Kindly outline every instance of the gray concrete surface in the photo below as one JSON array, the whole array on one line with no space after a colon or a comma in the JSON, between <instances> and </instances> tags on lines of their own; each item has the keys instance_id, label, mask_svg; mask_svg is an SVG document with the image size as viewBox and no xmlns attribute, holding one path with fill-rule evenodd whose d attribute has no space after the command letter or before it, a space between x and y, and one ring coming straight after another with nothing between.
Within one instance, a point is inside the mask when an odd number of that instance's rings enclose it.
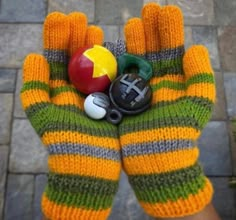
<instances>
[{"instance_id":1,"label":"gray concrete surface","mask_svg":"<svg viewBox=\"0 0 236 220\"><path fill-rule=\"evenodd\" d=\"M60 0L0 0L0 7L0 219L9 220L15 220L42 219L40 208L40 198L47 179L46 175L47 169L47 154L24 114L19 99L19 93L22 83L22 63L26 55L31 52L42 53L42 24L46 14L55 10L67 13L75 10L85 12L88 16L89 22L101 25L105 32L105 41L114 41L119 37L123 38L123 24L131 17L140 15L140 8L150 0L121 0L117 1L105 0L70 0L66 1ZM208 47L216 75L217 91L217 101L212 119L204 130L199 142L201 153L200 159L208 176L212 179L215 189L214 203L223 220L236 220L236 196L235 189L230 188L228 184L231 177L236 176L236 163L235 159L236 149L236 144L232 137L229 124L230 117L236 114L236 0L155 0L162 4L175 4L181 7L184 13L185 23L186 47L195 44L203 44ZM124 174L122 174L120 188L115 200L110 220L135 220L152 219L143 212L137 202Z\"/></svg>"}]
</instances>

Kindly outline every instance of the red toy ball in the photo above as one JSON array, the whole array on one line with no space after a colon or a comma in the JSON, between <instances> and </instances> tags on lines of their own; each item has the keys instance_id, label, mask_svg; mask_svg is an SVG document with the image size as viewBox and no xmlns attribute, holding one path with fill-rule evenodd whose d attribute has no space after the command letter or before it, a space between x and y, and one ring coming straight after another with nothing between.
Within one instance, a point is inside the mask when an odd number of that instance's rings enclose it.
<instances>
[{"instance_id":1,"label":"red toy ball","mask_svg":"<svg viewBox=\"0 0 236 220\"><path fill-rule=\"evenodd\" d=\"M101 92L105 91L116 77L117 71L117 64L116 59L110 51L103 47L98 45L86 47L81 48L74 54L70 60L69 65L69 70L68 68L69 76L70 80L75 87L81 92L85 94L90 94L96 92Z\"/></svg>"}]
</instances>

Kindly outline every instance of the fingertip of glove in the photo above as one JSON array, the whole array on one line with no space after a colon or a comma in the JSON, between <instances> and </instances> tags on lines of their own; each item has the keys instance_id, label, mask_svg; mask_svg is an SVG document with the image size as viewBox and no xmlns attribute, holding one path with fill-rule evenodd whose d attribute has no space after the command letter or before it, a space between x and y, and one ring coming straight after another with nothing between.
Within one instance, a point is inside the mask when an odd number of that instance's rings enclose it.
<instances>
[{"instance_id":1,"label":"fingertip of glove","mask_svg":"<svg viewBox=\"0 0 236 220\"><path fill-rule=\"evenodd\" d=\"M126 22L125 27L132 25L138 24L142 23L142 20L141 19L137 17L132 17L134 18L131 18Z\"/></svg>"},{"instance_id":2,"label":"fingertip of glove","mask_svg":"<svg viewBox=\"0 0 236 220\"><path fill-rule=\"evenodd\" d=\"M49 66L45 57L39 54L30 53L26 58L24 62L23 69L23 85L21 90L21 94L20 96L22 101L22 105L23 109L27 109L29 107L41 102L49 102L48 88L49 78Z\"/></svg>"},{"instance_id":3,"label":"fingertip of glove","mask_svg":"<svg viewBox=\"0 0 236 220\"><path fill-rule=\"evenodd\" d=\"M82 12L72 11L74 12L71 12L67 15L69 16L73 16L71 17L75 16L76 17L87 18L86 14Z\"/></svg>"},{"instance_id":4,"label":"fingertip of glove","mask_svg":"<svg viewBox=\"0 0 236 220\"><path fill-rule=\"evenodd\" d=\"M45 49L66 49L68 45L69 35L69 21L68 16L60 12L53 12L48 15L45 20L43 28L44 48Z\"/></svg>"},{"instance_id":5,"label":"fingertip of glove","mask_svg":"<svg viewBox=\"0 0 236 220\"><path fill-rule=\"evenodd\" d=\"M162 26L165 28L168 27L172 29L174 29L175 27L176 31L184 32L183 31L183 19L184 21L183 15L181 10L178 6L172 5L169 5L162 7L159 13L159 27L163 27Z\"/></svg>"},{"instance_id":6,"label":"fingertip of glove","mask_svg":"<svg viewBox=\"0 0 236 220\"><path fill-rule=\"evenodd\" d=\"M193 45L188 49L183 58L183 65L186 77L187 78L191 77L193 75L201 73L213 73L213 70L211 66L211 63L208 50L205 46L201 45Z\"/></svg>"},{"instance_id":7,"label":"fingertip of glove","mask_svg":"<svg viewBox=\"0 0 236 220\"><path fill-rule=\"evenodd\" d=\"M96 31L103 32L102 28L98 26L94 25L90 25L88 28L89 31Z\"/></svg>"},{"instance_id":8,"label":"fingertip of glove","mask_svg":"<svg viewBox=\"0 0 236 220\"><path fill-rule=\"evenodd\" d=\"M150 3L145 4L143 8L142 7L142 11L141 13L143 18L153 16L158 16L159 11L161 8L162 7L158 4L154 2L150 2Z\"/></svg>"},{"instance_id":9,"label":"fingertip of glove","mask_svg":"<svg viewBox=\"0 0 236 220\"><path fill-rule=\"evenodd\" d=\"M85 14L81 12L72 12L68 14L69 19L73 21L73 20L81 22L86 24L87 26L87 18L86 14Z\"/></svg>"},{"instance_id":10,"label":"fingertip of glove","mask_svg":"<svg viewBox=\"0 0 236 220\"><path fill-rule=\"evenodd\" d=\"M39 62L47 62L44 56L40 54L32 53L31 53L27 55L24 61L24 66L32 63Z\"/></svg>"},{"instance_id":11,"label":"fingertip of glove","mask_svg":"<svg viewBox=\"0 0 236 220\"><path fill-rule=\"evenodd\" d=\"M124 32L126 37L127 37L135 31L139 31L137 32L141 31L139 30L144 31L143 28L143 24L141 19L137 17L135 17L130 19L129 19L125 25L124 28Z\"/></svg>"},{"instance_id":12,"label":"fingertip of glove","mask_svg":"<svg viewBox=\"0 0 236 220\"><path fill-rule=\"evenodd\" d=\"M34 72L35 73L39 68L42 69L43 67L44 71L46 71L48 72L49 67L46 59L43 55L32 53L25 58L23 65L24 75L24 80L28 81L28 77L30 81Z\"/></svg>"},{"instance_id":13,"label":"fingertip of glove","mask_svg":"<svg viewBox=\"0 0 236 220\"><path fill-rule=\"evenodd\" d=\"M202 59L209 59L209 54L208 50L205 46L201 45L194 45L190 47L186 52L183 58L184 63L186 63L187 64L189 60L196 59L200 61Z\"/></svg>"},{"instance_id":14,"label":"fingertip of glove","mask_svg":"<svg viewBox=\"0 0 236 220\"><path fill-rule=\"evenodd\" d=\"M192 45L187 51L185 55L185 57L189 55L187 54L197 54L195 53L200 54L198 53L202 54L209 55L208 50L204 45Z\"/></svg>"},{"instance_id":15,"label":"fingertip of glove","mask_svg":"<svg viewBox=\"0 0 236 220\"><path fill-rule=\"evenodd\" d=\"M86 45L91 45L95 44L102 45L102 44L104 40L104 33L101 27L94 25L92 25L87 28L86 41Z\"/></svg>"},{"instance_id":16,"label":"fingertip of glove","mask_svg":"<svg viewBox=\"0 0 236 220\"><path fill-rule=\"evenodd\" d=\"M168 5L161 8L161 12L160 16L161 15L165 14L165 16L168 15L173 17L174 15L174 17L178 16L182 17L183 16L182 11L178 6L174 5Z\"/></svg>"},{"instance_id":17,"label":"fingertip of glove","mask_svg":"<svg viewBox=\"0 0 236 220\"><path fill-rule=\"evenodd\" d=\"M142 20L139 18L131 18L133 19L129 19L124 28L124 32L125 36L127 49L129 53L137 54L139 55L143 55L145 52L146 51L145 38L144 28Z\"/></svg>"},{"instance_id":18,"label":"fingertip of glove","mask_svg":"<svg viewBox=\"0 0 236 220\"><path fill-rule=\"evenodd\" d=\"M54 22L56 20L63 20L68 16L63 13L56 11L54 12L53 12L47 15L47 16L44 23L47 23L53 21Z\"/></svg>"},{"instance_id":19,"label":"fingertip of glove","mask_svg":"<svg viewBox=\"0 0 236 220\"><path fill-rule=\"evenodd\" d=\"M183 15L181 10L178 6L169 5L167 6L162 7L159 13L158 23L160 38L161 44L161 48L164 49L176 48L184 45L184 28Z\"/></svg>"}]
</instances>

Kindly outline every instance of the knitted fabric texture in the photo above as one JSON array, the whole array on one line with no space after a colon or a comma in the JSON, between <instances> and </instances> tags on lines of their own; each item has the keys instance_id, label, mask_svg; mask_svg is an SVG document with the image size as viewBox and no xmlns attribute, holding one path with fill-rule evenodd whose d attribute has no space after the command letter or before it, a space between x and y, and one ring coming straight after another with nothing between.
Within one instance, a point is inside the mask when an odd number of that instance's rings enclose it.
<instances>
[{"instance_id":1,"label":"knitted fabric texture","mask_svg":"<svg viewBox=\"0 0 236 220\"><path fill-rule=\"evenodd\" d=\"M129 117L125 117L119 127L120 142L122 149L122 156L124 168L129 177L130 182L141 205L147 213L155 217L177 217L190 215L199 212L211 201L213 191L211 183L203 173L202 169L198 163L199 151L196 142L200 135L203 128L210 118L215 100L215 91L214 76L209 59L207 49L202 46L193 46L185 53L184 46L183 16L179 8L172 6L161 7L154 3L149 3L142 9L142 18L132 18L126 24L124 29L128 54L129 53L145 57L152 64L154 75L150 82L153 93L152 105L150 109L140 115Z\"/></svg>"},{"instance_id":2,"label":"knitted fabric texture","mask_svg":"<svg viewBox=\"0 0 236 220\"><path fill-rule=\"evenodd\" d=\"M46 218L53 220L56 219L69 219L73 220L78 219L106 219L110 212L113 199L118 187L118 180L120 173L120 152L117 131L116 127L104 121L93 121L86 116L83 110L84 95L78 93L73 86L69 84L67 72L68 57L72 55L79 47L92 44L102 44L103 38L103 33L101 29L95 26L87 27L87 19L85 15L81 13L72 13L67 16L60 13L56 12L49 15L46 19L44 25L44 53L45 57L37 54L31 54L25 59L24 66L23 87L21 91L21 98L23 106L28 117L36 131L41 138L49 153L48 164L49 168L48 183L42 198L42 210Z\"/></svg>"}]
</instances>

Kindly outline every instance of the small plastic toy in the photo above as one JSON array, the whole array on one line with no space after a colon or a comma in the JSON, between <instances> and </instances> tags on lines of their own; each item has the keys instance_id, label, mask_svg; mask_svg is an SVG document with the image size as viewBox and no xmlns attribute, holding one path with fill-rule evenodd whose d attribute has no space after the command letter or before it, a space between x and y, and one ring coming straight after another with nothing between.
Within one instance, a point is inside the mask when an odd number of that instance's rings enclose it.
<instances>
[{"instance_id":1,"label":"small plastic toy","mask_svg":"<svg viewBox=\"0 0 236 220\"><path fill-rule=\"evenodd\" d=\"M110 99L112 103L115 107L117 109L121 112L125 114L131 114L129 115L137 114L146 110L150 106L151 102L152 93L148 81L146 81L138 75L133 73L131 74L125 74L120 76L114 81L110 87L109 94Z\"/></svg>"},{"instance_id":2,"label":"small plastic toy","mask_svg":"<svg viewBox=\"0 0 236 220\"><path fill-rule=\"evenodd\" d=\"M90 118L95 119L100 119L104 118L107 113L108 109L110 105L110 101L108 96L103 93L99 92L95 92L97 93L93 93L86 97L84 104L84 109L86 113Z\"/></svg>"},{"instance_id":3,"label":"small plastic toy","mask_svg":"<svg viewBox=\"0 0 236 220\"><path fill-rule=\"evenodd\" d=\"M88 96L85 101L84 106L85 111L90 118L96 119L100 119L106 117L107 121L113 124L118 124L122 119L124 114L134 115L142 112L149 108L151 101L152 93L151 88L149 84L149 80L152 75L152 68L150 64L145 60L139 57L129 54L125 54L118 58L119 70L120 76L115 79L111 84L109 91L109 97L102 93L94 93ZM135 67L138 71L138 73L125 73L125 71Z\"/></svg>"},{"instance_id":4,"label":"small plastic toy","mask_svg":"<svg viewBox=\"0 0 236 220\"><path fill-rule=\"evenodd\" d=\"M147 81L153 76L152 67L148 61L138 56L126 53L125 53L119 57L118 60L118 73L120 74L124 74L126 69L132 68L134 67L138 69L138 73L137 74L142 78Z\"/></svg>"},{"instance_id":5,"label":"small plastic toy","mask_svg":"<svg viewBox=\"0 0 236 220\"><path fill-rule=\"evenodd\" d=\"M95 119L101 119L105 117L106 116L107 121L113 124L117 124L121 121L123 116L122 115L117 109L111 107L110 105L110 101L109 97L105 94L100 92L95 92L97 93L93 93L86 97L84 104L84 108L85 112L90 118Z\"/></svg>"},{"instance_id":6,"label":"small plastic toy","mask_svg":"<svg viewBox=\"0 0 236 220\"><path fill-rule=\"evenodd\" d=\"M70 80L77 90L85 94L90 94L96 92L101 92L105 91L116 77L117 73L117 64L116 59L110 51L104 47L97 45L93 45L95 46L91 46L80 48L78 50L72 57L70 60L68 69L69 75Z\"/></svg>"},{"instance_id":7,"label":"small plastic toy","mask_svg":"<svg viewBox=\"0 0 236 220\"><path fill-rule=\"evenodd\" d=\"M107 121L113 124L119 124L123 117L122 113L115 108L108 108L108 110L106 116Z\"/></svg>"}]
</instances>

